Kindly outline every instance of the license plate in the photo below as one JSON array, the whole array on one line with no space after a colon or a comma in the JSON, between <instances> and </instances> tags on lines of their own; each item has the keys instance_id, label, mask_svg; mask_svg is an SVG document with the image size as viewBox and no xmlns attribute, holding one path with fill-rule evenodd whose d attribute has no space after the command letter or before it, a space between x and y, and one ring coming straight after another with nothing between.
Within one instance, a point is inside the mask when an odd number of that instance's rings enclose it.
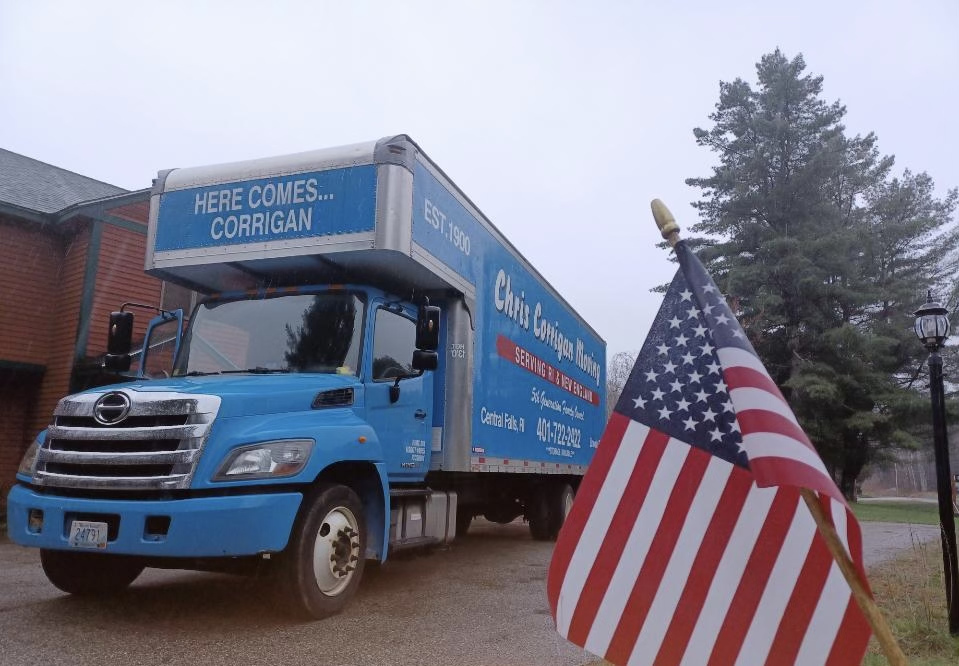
<instances>
[{"instance_id":1,"label":"license plate","mask_svg":"<svg viewBox=\"0 0 959 666\"><path fill-rule=\"evenodd\" d=\"M100 522L74 520L71 524L69 543L70 546L78 548L85 548L102 549L106 548L108 530L106 522Z\"/></svg>"}]
</instances>

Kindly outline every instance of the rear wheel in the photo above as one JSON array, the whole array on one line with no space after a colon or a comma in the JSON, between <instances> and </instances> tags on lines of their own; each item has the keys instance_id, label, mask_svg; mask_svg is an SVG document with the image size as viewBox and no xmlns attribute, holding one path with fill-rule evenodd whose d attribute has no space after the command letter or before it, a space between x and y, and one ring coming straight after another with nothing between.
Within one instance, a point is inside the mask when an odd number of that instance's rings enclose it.
<instances>
[{"instance_id":1,"label":"rear wheel","mask_svg":"<svg viewBox=\"0 0 959 666\"><path fill-rule=\"evenodd\" d=\"M469 529L474 516L472 509L468 507L461 507L463 506L457 508L456 519L456 536L458 537L466 535Z\"/></svg>"},{"instance_id":2,"label":"rear wheel","mask_svg":"<svg viewBox=\"0 0 959 666\"><path fill-rule=\"evenodd\" d=\"M145 567L135 559L112 554L41 549L40 554L42 568L50 582L62 591L75 595L88 596L104 596L117 593L129 586L140 574Z\"/></svg>"},{"instance_id":3,"label":"rear wheel","mask_svg":"<svg viewBox=\"0 0 959 666\"><path fill-rule=\"evenodd\" d=\"M523 514L523 508L521 504L512 501L507 502L491 503L486 506L484 510L484 517L491 522L505 525L510 523Z\"/></svg>"},{"instance_id":4,"label":"rear wheel","mask_svg":"<svg viewBox=\"0 0 959 666\"><path fill-rule=\"evenodd\" d=\"M563 484L558 490L556 499L557 505L556 510L553 515L553 523L551 527L553 534L551 538L555 539L566 520L571 510L574 498L574 493L572 487L568 484Z\"/></svg>"},{"instance_id":5,"label":"rear wheel","mask_svg":"<svg viewBox=\"0 0 959 666\"><path fill-rule=\"evenodd\" d=\"M292 611L297 615L313 619L320 619L340 612L354 595L360 583L365 563L366 530L360 499L351 488L340 485L326 485L304 498L304 506L296 522L290 543L279 559L281 583L286 597L292 604Z\"/></svg>"},{"instance_id":6,"label":"rear wheel","mask_svg":"<svg viewBox=\"0 0 959 666\"><path fill-rule=\"evenodd\" d=\"M571 509L574 497L572 487L567 483L547 485L541 488L531 500L527 515L532 537L536 540L544 541L555 540Z\"/></svg>"}]
</instances>

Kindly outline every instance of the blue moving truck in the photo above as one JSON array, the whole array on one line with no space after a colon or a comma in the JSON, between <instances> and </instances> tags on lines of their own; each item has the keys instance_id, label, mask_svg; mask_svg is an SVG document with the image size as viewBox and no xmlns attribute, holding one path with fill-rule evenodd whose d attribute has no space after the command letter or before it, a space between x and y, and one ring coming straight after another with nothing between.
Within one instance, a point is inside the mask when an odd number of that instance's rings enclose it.
<instances>
[{"instance_id":1,"label":"blue moving truck","mask_svg":"<svg viewBox=\"0 0 959 666\"><path fill-rule=\"evenodd\" d=\"M600 437L605 418L605 343L407 135L374 142L238 163L163 171L154 182L151 202L145 271L203 296L191 313L161 311L150 323L142 349L131 353L133 306L111 314L105 366L124 375L121 382L65 397L22 461L8 500L8 536L18 544L40 548L42 566L52 583L68 593L98 595L126 588L146 566L263 573L296 613L318 619L341 610L358 587L366 560L385 561L390 552L451 542L477 515L503 524L524 516L535 539L555 539Z\"/></svg>"}]
</instances>

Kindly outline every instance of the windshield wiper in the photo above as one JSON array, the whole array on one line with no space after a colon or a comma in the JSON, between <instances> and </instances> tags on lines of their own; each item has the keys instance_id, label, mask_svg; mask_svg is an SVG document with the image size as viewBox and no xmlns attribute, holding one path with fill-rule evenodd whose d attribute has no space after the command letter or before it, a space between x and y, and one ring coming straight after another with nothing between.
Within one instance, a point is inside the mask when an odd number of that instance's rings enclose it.
<instances>
[{"instance_id":1,"label":"windshield wiper","mask_svg":"<svg viewBox=\"0 0 959 666\"><path fill-rule=\"evenodd\" d=\"M242 373L260 374L283 373L287 373L292 372L288 369L284 368L273 369L260 366L246 369L224 370L219 374Z\"/></svg>"},{"instance_id":2,"label":"windshield wiper","mask_svg":"<svg viewBox=\"0 0 959 666\"><path fill-rule=\"evenodd\" d=\"M175 377L182 376L189 377L204 376L220 374L220 371L195 371L190 371L182 375L174 375Z\"/></svg>"}]
</instances>

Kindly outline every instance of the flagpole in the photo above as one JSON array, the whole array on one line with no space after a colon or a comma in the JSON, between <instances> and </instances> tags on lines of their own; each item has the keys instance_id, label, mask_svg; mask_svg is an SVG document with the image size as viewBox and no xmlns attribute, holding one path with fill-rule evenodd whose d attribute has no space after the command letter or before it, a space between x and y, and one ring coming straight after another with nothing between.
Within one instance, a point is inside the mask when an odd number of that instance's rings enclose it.
<instances>
[{"instance_id":1,"label":"flagpole","mask_svg":"<svg viewBox=\"0 0 959 666\"><path fill-rule=\"evenodd\" d=\"M818 530L849 586L856 601L866 618L888 662L894 666L908 666L908 661L899 646L883 615L869 593L867 585L860 576L860 571L853 562L830 520L826 515L818 496L814 491L800 487L800 492L817 525ZM679 242L679 227L673 215L661 200L655 198L651 203L652 213L663 238L673 247Z\"/></svg>"}]
</instances>

